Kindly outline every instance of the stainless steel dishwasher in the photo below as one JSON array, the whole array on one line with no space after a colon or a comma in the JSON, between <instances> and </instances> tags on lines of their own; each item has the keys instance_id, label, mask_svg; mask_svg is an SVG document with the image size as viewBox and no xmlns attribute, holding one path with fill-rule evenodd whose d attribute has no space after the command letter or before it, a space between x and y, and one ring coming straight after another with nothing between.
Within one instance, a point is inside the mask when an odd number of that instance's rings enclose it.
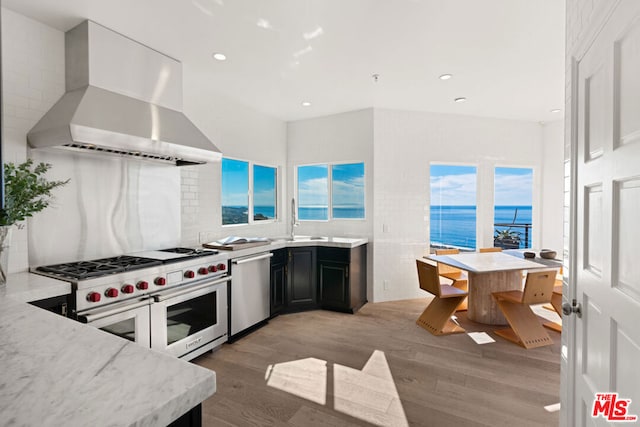
<instances>
[{"instance_id":1,"label":"stainless steel dishwasher","mask_svg":"<svg viewBox=\"0 0 640 427\"><path fill-rule=\"evenodd\" d=\"M232 279L231 286L231 311L230 316L229 335L232 341L234 336L238 337L252 328L264 324L270 315L270 258L274 255L270 252L245 257L232 259L231 272Z\"/></svg>"}]
</instances>

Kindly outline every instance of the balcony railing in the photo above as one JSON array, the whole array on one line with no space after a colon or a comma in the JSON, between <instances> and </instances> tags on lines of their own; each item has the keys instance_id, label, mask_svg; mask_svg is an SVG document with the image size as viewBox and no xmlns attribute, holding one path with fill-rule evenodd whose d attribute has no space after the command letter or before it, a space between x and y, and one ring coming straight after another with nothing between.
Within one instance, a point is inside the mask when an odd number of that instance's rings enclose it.
<instances>
[{"instance_id":1,"label":"balcony railing","mask_svg":"<svg viewBox=\"0 0 640 427\"><path fill-rule=\"evenodd\" d=\"M522 232L520 230L516 230L520 235L520 242L517 248L530 248L531 244L530 240L531 236L530 229L532 228L532 224L528 223L495 223L494 226L497 231L500 231L508 229L520 229L524 228L524 239L522 237Z\"/></svg>"}]
</instances>

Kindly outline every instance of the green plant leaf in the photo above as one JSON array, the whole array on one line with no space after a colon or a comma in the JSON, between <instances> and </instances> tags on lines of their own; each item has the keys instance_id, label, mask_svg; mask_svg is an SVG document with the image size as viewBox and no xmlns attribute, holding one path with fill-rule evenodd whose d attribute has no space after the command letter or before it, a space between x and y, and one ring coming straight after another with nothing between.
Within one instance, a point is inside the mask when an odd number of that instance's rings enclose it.
<instances>
[{"instance_id":1,"label":"green plant leaf","mask_svg":"<svg viewBox=\"0 0 640 427\"><path fill-rule=\"evenodd\" d=\"M41 211L48 207L52 199L52 190L67 184L70 180L62 181L49 181L43 176L51 168L51 164L41 163L33 166L33 160L29 159L17 166L10 162L4 165L5 183L5 200L4 209L0 209L0 225L12 225L22 221L36 213Z\"/></svg>"}]
</instances>

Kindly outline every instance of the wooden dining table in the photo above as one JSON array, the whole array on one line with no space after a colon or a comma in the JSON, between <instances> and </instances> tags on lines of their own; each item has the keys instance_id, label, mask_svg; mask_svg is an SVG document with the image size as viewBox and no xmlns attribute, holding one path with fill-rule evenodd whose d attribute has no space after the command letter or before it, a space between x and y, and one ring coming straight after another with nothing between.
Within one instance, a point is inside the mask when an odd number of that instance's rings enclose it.
<instances>
[{"instance_id":1,"label":"wooden dining table","mask_svg":"<svg viewBox=\"0 0 640 427\"><path fill-rule=\"evenodd\" d=\"M461 269L468 273L468 307L467 316L470 320L484 324L497 325L508 324L491 295L494 292L514 290L522 290L523 284L523 271L546 268L550 266L501 252L475 253L463 253L451 255L425 255L424 258Z\"/></svg>"}]
</instances>

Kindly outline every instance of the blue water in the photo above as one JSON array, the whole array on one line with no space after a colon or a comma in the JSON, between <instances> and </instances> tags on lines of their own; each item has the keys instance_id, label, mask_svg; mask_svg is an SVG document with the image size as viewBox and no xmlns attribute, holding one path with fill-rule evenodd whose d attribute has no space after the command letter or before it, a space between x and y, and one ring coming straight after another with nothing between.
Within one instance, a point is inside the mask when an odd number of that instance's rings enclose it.
<instances>
[{"instance_id":1,"label":"blue water","mask_svg":"<svg viewBox=\"0 0 640 427\"><path fill-rule=\"evenodd\" d=\"M270 219L276 218L275 217L275 207L273 206L254 206L254 215L257 214L261 214Z\"/></svg>"},{"instance_id":2,"label":"blue water","mask_svg":"<svg viewBox=\"0 0 640 427\"><path fill-rule=\"evenodd\" d=\"M318 207L299 207L298 212L298 220L328 220L328 208ZM364 208L337 207L333 207L333 219L364 219L365 215L365 211Z\"/></svg>"},{"instance_id":3,"label":"blue water","mask_svg":"<svg viewBox=\"0 0 640 427\"><path fill-rule=\"evenodd\" d=\"M452 246L472 249L476 248L476 206L431 206L430 213L431 235L431 243L446 246ZM517 207L517 217L514 223L526 223L531 224L531 218L532 210L531 206L496 206L494 212L495 223L512 223L516 209ZM529 247L531 237L529 233L529 243L525 242L524 228L518 228L512 227L511 230L517 231L521 232L521 247ZM494 229L505 229L508 227L494 227Z\"/></svg>"}]
</instances>

